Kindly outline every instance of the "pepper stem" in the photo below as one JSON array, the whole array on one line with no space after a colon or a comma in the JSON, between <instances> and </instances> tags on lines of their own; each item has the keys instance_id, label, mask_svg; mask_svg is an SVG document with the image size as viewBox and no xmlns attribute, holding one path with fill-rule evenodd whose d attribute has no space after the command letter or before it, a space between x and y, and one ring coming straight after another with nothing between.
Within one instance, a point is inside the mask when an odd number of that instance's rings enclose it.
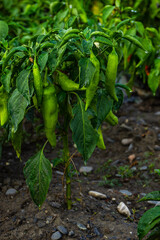
<instances>
[{"instance_id":1,"label":"pepper stem","mask_svg":"<svg viewBox=\"0 0 160 240\"><path fill-rule=\"evenodd\" d=\"M71 209L72 205L71 198L71 180L69 172L70 173L69 153L68 140L68 134L66 133L63 137L63 158L65 165L65 169L66 185L66 198L67 206L68 210Z\"/></svg>"}]
</instances>

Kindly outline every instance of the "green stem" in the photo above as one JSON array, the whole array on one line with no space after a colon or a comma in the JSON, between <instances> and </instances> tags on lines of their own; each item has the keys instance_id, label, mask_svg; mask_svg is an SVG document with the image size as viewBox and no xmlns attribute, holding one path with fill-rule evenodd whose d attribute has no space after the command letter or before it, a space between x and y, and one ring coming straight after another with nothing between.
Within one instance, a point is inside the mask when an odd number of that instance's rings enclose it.
<instances>
[{"instance_id":1,"label":"green stem","mask_svg":"<svg viewBox=\"0 0 160 240\"><path fill-rule=\"evenodd\" d=\"M66 184L66 198L67 206L68 210L71 209L72 205L71 198L71 180L69 172L70 174L69 166L70 168L69 157L69 153L68 140L68 136L66 132L65 135L63 137L63 156L65 164L65 168Z\"/></svg>"}]
</instances>

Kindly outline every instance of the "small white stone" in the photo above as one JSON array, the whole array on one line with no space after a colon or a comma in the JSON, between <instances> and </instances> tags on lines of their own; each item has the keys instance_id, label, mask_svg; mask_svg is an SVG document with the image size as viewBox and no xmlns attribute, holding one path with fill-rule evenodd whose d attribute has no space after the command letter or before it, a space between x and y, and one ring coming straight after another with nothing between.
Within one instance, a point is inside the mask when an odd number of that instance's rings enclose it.
<instances>
[{"instance_id":1,"label":"small white stone","mask_svg":"<svg viewBox=\"0 0 160 240\"><path fill-rule=\"evenodd\" d=\"M139 170L144 171L145 171L149 168L146 166L142 166L142 168L141 166Z\"/></svg>"},{"instance_id":2,"label":"small white stone","mask_svg":"<svg viewBox=\"0 0 160 240\"><path fill-rule=\"evenodd\" d=\"M17 192L17 190L13 188L11 188L6 191L6 195L15 195Z\"/></svg>"},{"instance_id":3,"label":"small white stone","mask_svg":"<svg viewBox=\"0 0 160 240\"><path fill-rule=\"evenodd\" d=\"M117 207L117 209L119 213L128 217L132 216L131 215L131 214L127 206L122 202L120 202L120 203Z\"/></svg>"},{"instance_id":4,"label":"small white stone","mask_svg":"<svg viewBox=\"0 0 160 240\"><path fill-rule=\"evenodd\" d=\"M125 195L131 196L133 194L127 190L120 190L119 192Z\"/></svg>"},{"instance_id":5,"label":"small white stone","mask_svg":"<svg viewBox=\"0 0 160 240\"><path fill-rule=\"evenodd\" d=\"M156 116L160 116L160 111L156 112L155 113Z\"/></svg>"},{"instance_id":6,"label":"small white stone","mask_svg":"<svg viewBox=\"0 0 160 240\"><path fill-rule=\"evenodd\" d=\"M93 167L89 166L81 166L79 170L80 173L89 173L93 171Z\"/></svg>"},{"instance_id":7,"label":"small white stone","mask_svg":"<svg viewBox=\"0 0 160 240\"><path fill-rule=\"evenodd\" d=\"M96 198L102 199L106 199L108 197L106 195L99 192L93 191L89 191L89 195Z\"/></svg>"},{"instance_id":8,"label":"small white stone","mask_svg":"<svg viewBox=\"0 0 160 240\"><path fill-rule=\"evenodd\" d=\"M133 142L133 139L131 138L125 138L121 140L121 143L124 145L128 145Z\"/></svg>"}]
</instances>

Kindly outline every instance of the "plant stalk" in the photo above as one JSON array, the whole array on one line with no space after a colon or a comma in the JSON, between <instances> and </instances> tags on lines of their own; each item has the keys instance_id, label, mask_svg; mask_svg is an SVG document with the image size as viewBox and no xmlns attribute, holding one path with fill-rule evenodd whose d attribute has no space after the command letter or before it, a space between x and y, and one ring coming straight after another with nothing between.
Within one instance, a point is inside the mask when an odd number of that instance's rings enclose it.
<instances>
[{"instance_id":1,"label":"plant stalk","mask_svg":"<svg viewBox=\"0 0 160 240\"><path fill-rule=\"evenodd\" d=\"M68 210L71 209L72 205L71 198L71 185L70 170L69 155L68 139L68 134L66 133L63 137L63 156L65 165L65 169L66 185L66 198L67 206Z\"/></svg>"}]
</instances>

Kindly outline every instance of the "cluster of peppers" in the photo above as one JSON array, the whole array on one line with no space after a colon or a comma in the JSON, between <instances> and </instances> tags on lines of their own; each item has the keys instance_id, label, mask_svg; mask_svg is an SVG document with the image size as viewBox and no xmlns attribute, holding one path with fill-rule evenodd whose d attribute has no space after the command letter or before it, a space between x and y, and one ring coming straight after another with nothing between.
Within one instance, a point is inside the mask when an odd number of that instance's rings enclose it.
<instances>
[{"instance_id":1,"label":"cluster of peppers","mask_svg":"<svg viewBox=\"0 0 160 240\"><path fill-rule=\"evenodd\" d=\"M34 85L37 101L38 106L41 106L41 109L44 121L44 125L46 136L48 140L52 147L56 147L56 139L55 130L58 119L58 105L57 101L56 90L53 84L47 82L47 73L44 79L45 79L43 83L39 69L35 56L33 67ZM88 87L84 87L80 88L79 84L69 79L67 75L62 72L58 70L57 71L58 78L57 79L58 85L65 91L86 91L86 101L85 110L86 112L91 103L93 99L99 83L100 75L100 65L99 61L91 50L90 60L95 67L95 73L93 78ZM108 61L106 71L106 79L105 86L108 93L114 101L118 101L115 90L115 84L117 72L118 62L118 56L114 47L112 51L108 57ZM118 123L118 119L113 113L111 109L105 119L112 127ZM103 138L101 127L97 131L99 135L99 140L97 146L102 149L106 148L104 143Z\"/></svg>"}]
</instances>

